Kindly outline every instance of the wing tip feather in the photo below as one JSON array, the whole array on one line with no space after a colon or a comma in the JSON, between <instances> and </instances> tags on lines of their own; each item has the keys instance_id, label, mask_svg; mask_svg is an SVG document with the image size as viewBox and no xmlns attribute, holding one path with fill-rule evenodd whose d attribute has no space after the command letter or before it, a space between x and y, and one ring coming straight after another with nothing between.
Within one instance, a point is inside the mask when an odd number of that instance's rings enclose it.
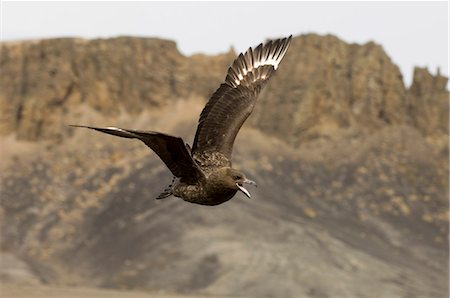
<instances>
[{"instance_id":1,"label":"wing tip feather","mask_svg":"<svg viewBox=\"0 0 450 298\"><path fill-rule=\"evenodd\" d=\"M233 87L239 86L245 80L249 73L253 72L262 66L272 66L276 70L287 51L291 42L292 34L287 37L274 40L270 40L265 43L260 43L254 50L251 46L245 53L240 53L236 59L233 62L228 71L225 81L228 84ZM253 76L257 79L258 79L258 76ZM260 79L268 79L266 77Z\"/></svg>"}]
</instances>

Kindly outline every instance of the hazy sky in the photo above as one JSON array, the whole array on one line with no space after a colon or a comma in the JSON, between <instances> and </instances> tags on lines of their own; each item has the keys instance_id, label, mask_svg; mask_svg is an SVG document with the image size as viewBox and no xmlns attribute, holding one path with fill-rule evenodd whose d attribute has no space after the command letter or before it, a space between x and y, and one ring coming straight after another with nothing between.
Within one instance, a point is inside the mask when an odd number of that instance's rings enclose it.
<instances>
[{"instance_id":1,"label":"hazy sky","mask_svg":"<svg viewBox=\"0 0 450 298\"><path fill-rule=\"evenodd\" d=\"M3 40L33 39L55 37L76 37L93 38L126 35L167 38L177 41L179 50L186 55L200 52L212 54L227 51L232 44L239 52L270 37L278 37L292 34L297 35L306 33L333 34L348 42L364 43L372 40L382 45L394 62L399 65L408 85L411 80L413 66L428 67L434 74L439 65L443 74L448 75L448 2L432 2L425 2L3 2L1 19Z\"/></svg>"}]
</instances>

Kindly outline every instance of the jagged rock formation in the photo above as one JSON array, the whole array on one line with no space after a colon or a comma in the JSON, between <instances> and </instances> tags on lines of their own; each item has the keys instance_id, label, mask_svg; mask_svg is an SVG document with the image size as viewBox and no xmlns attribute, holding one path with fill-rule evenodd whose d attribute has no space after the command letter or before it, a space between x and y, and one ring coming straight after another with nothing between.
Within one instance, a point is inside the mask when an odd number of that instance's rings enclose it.
<instances>
[{"instance_id":1,"label":"jagged rock formation","mask_svg":"<svg viewBox=\"0 0 450 298\"><path fill-rule=\"evenodd\" d=\"M65 123L108 125L158 130L192 139L199 114L208 95L217 87L234 56L234 52L212 57L201 55L186 57L179 54L173 41L124 37L107 40L62 39L3 44L0 62L1 71L0 90L2 160L0 170L2 250L14 266L19 266L20 282L133 289L179 294L208 295L301 297L448 297L448 102L447 79L417 67L411 88L405 89L399 70L378 44L349 45L335 37L310 35L296 37L279 71L264 91L253 114L237 139L234 163L260 184L251 201L238 197L218 208L201 208L173 199L158 201L152 200L172 178L161 162L139 142L129 142L85 131L69 131ZM10 283L18 277L4 268L0 278Z\"/></svg>"},{"instance_id":2,"label":"jagged rock formation","mask_svg":"<svg viewBox=\"0 0 450 298\"><path fill-rule=\"evenodd\" d=\"M233 52L215 57L202 56L184 57L178 51L174 42L156 39L121 37L108 40L55 39L9 44L3 44L1 55L0 105L2 112L0 132L4 134L15 132L19 138L27 140L50 139L61 138L68 133L64 119L71 110L79 104L84 103L106 115L117 116L121 110L130 113L137 113L147 108L157 108L179 99L184 99L200 94L206 97L217 85L229 63L234 57Z\"/></svg>"},{"instance_id":3,"label":"jagged rock formation","mask_svg":"<svg viewBox=\"0 0 450 298\"><path fill-rule=\"evenodd\" d=\"M185 57L179 53L174 42L156 39L121 37L107 40L58 39L8 44L3 44L1 55L0 105L2 112L0 131L3 135L15 132L19 138L29 140L61 138L68 133L63 121L72 108L83 102L106 115L117 115L122 111L137 113L147 108L154 108L169 104L173 101L194 97L207 98L223 79L227 68L234 58L234 52L214 57L200 55ZM425 70L416 69L413 83L410 90L405 89L400 71L380 46L372 42L362 45L348 44L333 36L322 36L312 34L295 38L282 70L264 92L252 118L252 124L295 145L302 140L332 133L337 129L355 126L380 127L386 124L414 124L425 133L433 133L437 130L447 132L447 79L439 75L433 76Z\"/></svg>"},{"instance_id":4,"label":"jagged rock formation","mask_svg":"<svg viewBox=\"0 0 450 298\"><path fill-rule=\"evenodd\" d=\"M447 88L448 78L438 74L434 76L425 68L415 68L413 78L413 82L407 94L408 102L408 107L412 116L413 125L426 135L439 134L443 133L448 134L449 96Z\"/></svg>"},{"instance_id":5,"label":"jagged rock formation","mask_svg":"<svg viewBox=\"0 0 450 298\"><path fill-rule=\"evenodd\" d=\"M313 138L323 134L332 134L337 129L356 125L373 126L379 126L385 123L404 123L408 121L408 116L405 108L405 90L400 72L397 66L393 64L380 46L373 43L363 45L347 44L333 36L326 36L310 35L304 38L295 39L290 53L284 66L284 70L276 79L262 100L264 108L259 109L255 121L263 130L279 135L289 135L289 141L296 143L305 138ZM277 118L270 114L273 109L281 110Z\"/></svg>"}]
</instances>

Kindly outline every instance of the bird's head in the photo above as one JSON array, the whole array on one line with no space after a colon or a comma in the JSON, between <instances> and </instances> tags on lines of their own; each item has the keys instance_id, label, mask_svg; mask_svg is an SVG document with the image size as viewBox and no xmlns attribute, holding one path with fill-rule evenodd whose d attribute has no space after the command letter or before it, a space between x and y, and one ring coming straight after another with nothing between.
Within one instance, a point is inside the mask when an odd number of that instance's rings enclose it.
<instances>
[{"instance_id":1,"label":"bird's head","mask_svg":"<svg viewBox=\"0 0 450 298\"><path fill-rule=\"evenodd\" d=\"M253 181L248 179L247 179L245 175L239 171L235 169L231 168L227 168L226 171L225 180L228 187L233 189L238 190L245 194L248 198L252 198L250 194L246 188L244 188L244 184L250 184L256 186L258 185Z\"/></svg>"}]
</instances>

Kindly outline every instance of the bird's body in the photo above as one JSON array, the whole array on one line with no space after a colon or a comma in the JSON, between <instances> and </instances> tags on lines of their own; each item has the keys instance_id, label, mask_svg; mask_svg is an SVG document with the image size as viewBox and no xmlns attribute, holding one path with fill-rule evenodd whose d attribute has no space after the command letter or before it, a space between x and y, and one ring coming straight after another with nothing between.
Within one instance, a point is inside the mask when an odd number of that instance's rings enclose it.
<instances>
[{"instance_id":1,"label":"bird's body","mask_svg":"<svg viewBox=\"0 0 450 298\"><path fill-rule=\"evenodd\" d=\"M172 194L177 197L179 197L186 201L203 205L208 205L212 206L221 204L231 199L236 193L238 189L233 189L222 187L216 183L216 175L213 174L200 183L192 184L184 183L178 180L172 187Z\"/></svg>"},{"instance_id":2,"label":"bird's body","mask_svg":"<svg viewBox=\"0 0 450 298\"><path fill-rule=\"evenodd\" d=\"M244 54L240 54L229 69L225 81L210 98L201 114L192 149L180 138L156 132L148 131L130 130L113 127L104 128L74 125L80 127L84 127L125 138L135 138L141 140L157 154L170 170L174 176L172 184L161 193L158 200L173 195L189 202L204 205L216 205L229 201L239 190L250 198L250 193L244 188L242 184L256 184L252 181L247 179L244 174L232 168L231 157L234 141L239 130L252 111L259 93L278 66L285 54L291 41L290 37L261 44L254 51L251 47Z\"/></svg>"}]
</instances>

